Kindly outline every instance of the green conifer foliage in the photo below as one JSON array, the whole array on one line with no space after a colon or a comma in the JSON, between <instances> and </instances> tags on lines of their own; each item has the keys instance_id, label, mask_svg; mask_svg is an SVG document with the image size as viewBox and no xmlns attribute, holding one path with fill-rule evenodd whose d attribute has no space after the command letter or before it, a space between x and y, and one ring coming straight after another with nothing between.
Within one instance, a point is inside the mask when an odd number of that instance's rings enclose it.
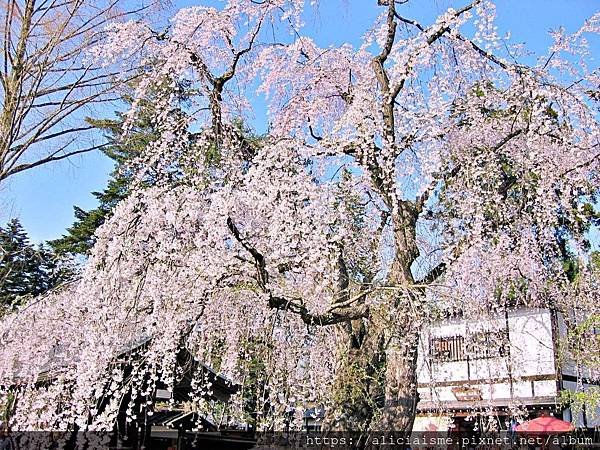
<instances>
[{"instance_id":1,"label":"green conifer foliage","mask_svg":"<svg viewBox=\"0 0 600 450\"><path fill-rule=\"evenodd\" d=\"M29 237L18 219L11 219L5 227L0 227L0 309L11 308L23 303L28 297L42 294L70 278L72 274L72 270L66 262L58 257L45 245L34 246L30 242Z\"/></svg>"}]
</instances>

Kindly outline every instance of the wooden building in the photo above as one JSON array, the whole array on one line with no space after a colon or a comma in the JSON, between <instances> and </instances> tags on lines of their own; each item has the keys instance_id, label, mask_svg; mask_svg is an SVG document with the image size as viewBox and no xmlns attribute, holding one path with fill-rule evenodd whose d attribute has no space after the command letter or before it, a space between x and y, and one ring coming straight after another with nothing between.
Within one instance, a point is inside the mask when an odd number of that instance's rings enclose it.
<instances>
[{"instance_id":1,"label":"wooden building","mask_svg":"<svg viewBox=\"0 0 600 450\"><path fill-rule=\"evenodd\" d=\"M562 316L552 310L516 307L489 316L481 320L471 321L461 318L448 319L435 325L421 336L418 363L418 384L419 400L415 431L445 431L455 429L471 429L481 427L481 418L495 423L501 429L507 427L513 417L535 417L541 414L551 414L573 423L577 428L592 428L600 426L600 411L575 411L561 405L559 398L561 390L597 389L598 374L577 364L567 356L564 350L566 326Z\"/></svg>"}]
</instances>

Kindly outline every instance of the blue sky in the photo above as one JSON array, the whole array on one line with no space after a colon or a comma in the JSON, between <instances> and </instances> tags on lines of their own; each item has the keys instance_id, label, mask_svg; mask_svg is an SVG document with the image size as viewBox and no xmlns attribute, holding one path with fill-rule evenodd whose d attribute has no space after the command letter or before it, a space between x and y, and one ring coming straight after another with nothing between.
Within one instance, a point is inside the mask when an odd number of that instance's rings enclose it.
<instances>
[{"instance_id":1,"label":"blue sky","mask_svg":"<svg viewBox=\"0 0 600 450\"><path fill-rule=\"evenodd\" d=\"M18 217L36 242L60 237L73 221L73 204L86 209L92 208L97 204L90 192L103 189L112 167L111 161L99 153L73 158L69 161L35 169L15 176L0 187L0 223L4 223L9 217ZM497 0L497 24L501 35L510 30L513 42L524 42L534 53L543 54L551 41L547 31L563 25L568 32L577 30L584 20L600 10L600 2L596 0ZM380 9L374 7L376 0L321 0L317 17L307 20L307 28L321 46L346 42L357 45L363 32L367 29ZM400 8L404 15L414 17L428 23L436 13L443 12L448 6L459 7L468 1L430 0L413 0ZM203 4L208 2L175 1L175 7ZM105 115L110 115L111 111L107 110Z\"/></svg>"}]
</instances>

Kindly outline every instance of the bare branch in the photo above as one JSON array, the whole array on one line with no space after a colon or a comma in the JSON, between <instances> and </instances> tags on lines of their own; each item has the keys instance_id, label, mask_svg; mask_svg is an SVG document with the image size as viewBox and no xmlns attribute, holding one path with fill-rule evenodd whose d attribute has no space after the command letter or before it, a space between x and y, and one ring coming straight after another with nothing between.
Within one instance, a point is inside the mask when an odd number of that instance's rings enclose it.
<instances>
[{"instance_id":1,"label":"bare branch","mask_svg":"<svg viewBox=\"0 0 600 450\"><path fill-rule=\"evenodd\" d=\"M86 153L104 148L109 144L102 144L94 146L69 152L59 155L52 154L52 155L39 159L34 162L30 163L24 163L10 169L10 171L2 174L0 174L0 181L1 181L13 175L33 168L42 165L52 162L60 161L68 158L74 156Z\"/></svg>"},{"instance_id":2,"label":"bare branch","mask_svg":"<svg viewBox=\"0 0 600 450\"><path fill-rule=\"evenodd\" d=\"M93 133L92 128L84 125L85 115L81 113L82 109L115 100L114 90L118 83L126 83L131 79L104 68L100 64L90 63L84 59L87 50L100 41L105 23L145 11L151 5L144 5L127 9L121 7L122 0L74 0L70 1L54 0L11 0L2 8L3 18L3 66L0 71L1 96L0 117L0 181L28 169L90 151L98 146L83 149L77 144L82 139L70 140L67 135L71 133ZM135 76L137 68L131 68L131 75Z\"/></svg>"}]
</instances>

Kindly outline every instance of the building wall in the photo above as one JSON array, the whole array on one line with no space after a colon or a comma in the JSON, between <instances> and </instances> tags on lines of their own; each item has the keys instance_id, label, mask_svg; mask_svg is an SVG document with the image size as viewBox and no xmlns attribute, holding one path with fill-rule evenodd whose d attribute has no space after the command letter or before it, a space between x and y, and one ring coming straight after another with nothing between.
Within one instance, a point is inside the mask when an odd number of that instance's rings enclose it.
<instances>
[{"instance_id":1,"label":"building wall","mask_svg":"<svg viewBox=\"0 0 600 450\"><path fill-rule=\"evenodd\" d=\"M420 341L418 364L418 377L421 411L431 411L435 409L463 411L490 406L506 407L513 403L534 407L555 405L560 390L587 391L600 388L593 380L598 380L598 374L590 372L588 368L576 365L568 356L564 340L568 329L560 314L553 315L548 309L521 308L509 312L507 318L503 314L478 321L458 319L448 320L432 327L423 334ZM431 354L432 348L434 353L440 350L432 340L450 337L454 342L461 337L468 357L468 336L487 331L491 332L508 329L509 351L502 352L502 356L481 359L455 358L457 352L455 348L442 347L446 353L446 358L437 359ZM577 427L600 427L600 407L588 406L573 410L568 408L563 411L563 419L570 421ZM555 360L555 354L567 356Z\"/></svg>"},{"instance_id":2,"label":"building wall","mask_svg":"<svg viewBox=\"0 0 600 450\"><path fill-rule=\"evenodd\" d=\"M520 377L542 375L556 375L554 351L554 344L552 328L552 319L550 311L546 309L521 309L509 313L509 323L511 350L511 355L513 359L513 376Z\"/></svg>"},{"instance_id":3,"label":"building wall","mask_svg":"<svg viewBox=\"0 0 600 450\"><path fill-rule=\"evenodd\" d=\"M551 313L544 309L517 309L509 312L508 319L501 315L483 320L473 321L454 319L432 327L421 339L418 363L418 374L419 390L422 400L429 401L450 402L459 400L453 391L457 386L472 387L479 391L483 400L492 400L518 398L523 399L556 396L557 392L556 374L552 332L552 322ZM431 357L431 339L459 336L463 336L467 343L469 336L487 332L504 332L508 329L509 342L502 356L480 359L469 358L459 361L440 361Z\"/></svg>"}]
</instances>

